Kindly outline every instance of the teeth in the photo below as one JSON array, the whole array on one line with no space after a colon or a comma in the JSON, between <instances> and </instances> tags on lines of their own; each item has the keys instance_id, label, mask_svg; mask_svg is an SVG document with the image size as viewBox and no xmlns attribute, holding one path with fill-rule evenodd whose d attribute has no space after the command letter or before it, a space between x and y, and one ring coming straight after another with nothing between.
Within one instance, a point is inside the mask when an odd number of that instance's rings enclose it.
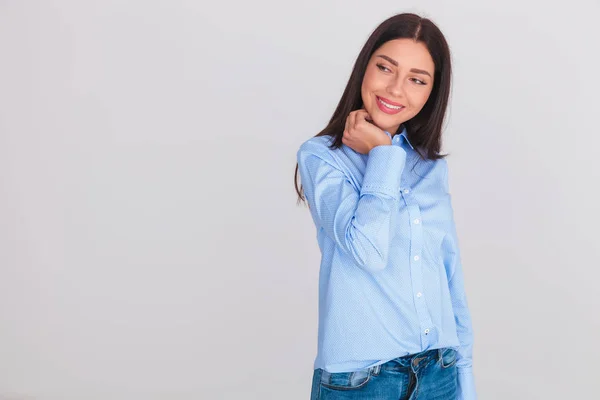
<instances>
[{"instance_id":1,"label":"teeth","mask_svg":"<svg viewBox=\"0 0 600 400\"><path fill-rule=\"evenodd\" d=\"M378 99L379 101L387 107L393 109L400 109L403 107L401 106L396 106L389 104L385 102L379 98Z\"/></svg>"}]
</instances>

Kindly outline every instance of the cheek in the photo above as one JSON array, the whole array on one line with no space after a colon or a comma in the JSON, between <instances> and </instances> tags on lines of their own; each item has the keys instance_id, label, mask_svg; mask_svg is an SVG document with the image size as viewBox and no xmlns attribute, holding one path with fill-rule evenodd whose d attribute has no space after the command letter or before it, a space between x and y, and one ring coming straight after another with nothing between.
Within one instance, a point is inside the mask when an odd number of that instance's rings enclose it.
<instances>
[{"instance_id":1,"label":"cheek","mask_svg":"<svg viewBox=\"0 0 600 400\"><path fill-rule=\"evenodd\" d=\"M381 74L380 71L375 68L369 68L365 73L363 81L364 85L368 90L375 91L382 90L387 86L387 82L388 78Z\"/></svg>"},{"instance_id":2,"label":"cheek","mask_svg":"<svg viewBox=\"0 0 600 400\"><path fill-rule=\"evenodd\" d=\"M363 93L373 89L373 78L371 73L367 72L364 76L362 86L362 91Z\"/></svg>"},{"instance_id":3,"label":"cheek","mask_svg":"<svg viewBox=\"0 0 600 400\"><path fill-rule=\"evenodd\" d=\"M412 107L419 110L425 105L429 97L430 91L429 91L422 90L417 92L413 93L409 100Z\"/></svg>"},{"instance_id":4,"label":"cheek","mask_svg":"<svg viewBox=\"0 0 600 400\"><path fill-rule=\"evenodd\" d=\"M369 73L366 73L363 80L361 88L361 92L362 98L364 103L369 104L369 105L373 103L373 92L377 90L377 83L375 79L373 79L373 75Z\"/></svg>"}]
</instances>

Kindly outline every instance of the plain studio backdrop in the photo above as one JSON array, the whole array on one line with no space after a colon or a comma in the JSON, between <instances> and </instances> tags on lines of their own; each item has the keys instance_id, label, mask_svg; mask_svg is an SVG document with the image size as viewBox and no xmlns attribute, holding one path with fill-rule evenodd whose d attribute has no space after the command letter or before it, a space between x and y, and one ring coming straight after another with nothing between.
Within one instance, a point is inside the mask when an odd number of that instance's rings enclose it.
<instances>
[{"instance_id":1,"label":"plain studio backdrop","mask_svg":"<svg viewBox=\"0 0 600 400\"><path fill-rule=\"evenodd\" d=\"M586 399L599 391L600 280L598 135L600 7L597 0L560 2L398 1L211 2L199 1L0 1L0 7L0 399L70 400L195 399L308 399L317 340L317 290L320 255L308 208L296 205L293 176L298 146L323 128L333 113L360 49L375 26L393 14L412 11L434 19L452 45L454 83L443 149L449 153L450 181L475 335L474 366L480 399Z\"/></svg>"}]
</instances>

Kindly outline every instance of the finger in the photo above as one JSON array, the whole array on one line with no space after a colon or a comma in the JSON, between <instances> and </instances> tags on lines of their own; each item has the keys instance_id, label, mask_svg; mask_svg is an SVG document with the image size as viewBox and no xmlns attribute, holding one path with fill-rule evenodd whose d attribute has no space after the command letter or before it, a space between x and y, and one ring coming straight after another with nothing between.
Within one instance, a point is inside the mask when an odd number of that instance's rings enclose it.
<instances>
[{"instance_id":1,"label":"finger","mask_svg":"<svg viewBox=\"0 0 600 400\"><path fill-rule=\"evenodd\" d=\"M366 127L366 125L371 123L368 121L369 115L366 111L361 111L356 113L355 120L355 125L356 129L360 129L362 127Z\"/></svg>"},{"instance_id":2,"label":"finger","mask_svg":"<svg viewBox=\"0 0 600 400\"><path fill-rule=\"evenodd\" d=\"M345 129L344 134L342 137L342 143L345 145L350 147L350 140L347 135L347 131Z\"/></svg>"},{"instance_id":3,"label":"finger","mask_svg":"<svg viewBox=\"0 0 600 400\"><path fill-rule=\"evenodd\" d=\"M354 123L354 127L357 128L358 128L359 125L362 124L366 117L367 116L366 111L362 110L356 110L355 112Z\"/></svg>"},{"instance_id":4,"label":"finger","mask_svg":"<svg viewBox=\"0 0 600 400\"><path fill-rule=\"evenodd\" d=\"M346 134L348 130L350 125L349 124L350 115L348 115L345 122L344 133L345 134Z\"/></svg>"},{"instance_id":5,"label":"finger","mask_svg":"<svg viewBox=\"0 0 600 400\"><path fill-rule=\"evenodd\" d=\"M370 120L370 116L368 112L364 109L362 109L357 111L357 121L360 120Z\"/></svg>"},{"instance_id":6,"label":"finger","mask_svg":"<svg viewBox=\"0 0 600 400\"><path fill-rule=\"evenodd\" d=\"M353 130L356 126L356 116L357 112L356 111L352 111L354 112L351 112L348 119L349 119L349 128Z\"/></svg>"},{"instance_id":7,"label":"finger","mask_svg":"<svg viewBox=\"0 0 600 400\"><path fill-rule=\"evenodd\" d=\"M346 119L345 132L345 133L347 136L350 132L350 130L352 126L351 122L352 114L351 112L350 115L349 113Z\"/></svg>"}]
</instances>

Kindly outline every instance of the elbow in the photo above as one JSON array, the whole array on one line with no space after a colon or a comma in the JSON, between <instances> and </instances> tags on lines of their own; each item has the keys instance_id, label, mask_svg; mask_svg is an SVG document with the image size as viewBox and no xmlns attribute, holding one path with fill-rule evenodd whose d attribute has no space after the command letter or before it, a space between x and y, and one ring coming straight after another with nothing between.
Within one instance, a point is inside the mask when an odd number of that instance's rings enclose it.
<instances>
[{"instance_id":1,"label":"elbow","mask_svg":"<svg viewBox=\"0 0 600 400\"><path fill-rule=\"evenodd\" d=\"M375 273L379 272L383 270L387 267L388 263L388 258L387 253L382 253L377 251L373 251L368 257L363 257L361 258L355 257L356 262L359 267L367 272L371 273Z\"/></svg>"},{"instance_id":2,"label":"elbow","mask_svg":"<svg viewBox=\"0 0 600 400\"><path fill-rule=\"evenodd\" d=\"M389 258L389 242L387 238L379 237L374 238L363 234L360 230L346 230L343 240L336 240L346 254L351 258L355 265L367 272L372 273L376 273L382 271L387 267Z\"/></svg>"}]
</instances>

